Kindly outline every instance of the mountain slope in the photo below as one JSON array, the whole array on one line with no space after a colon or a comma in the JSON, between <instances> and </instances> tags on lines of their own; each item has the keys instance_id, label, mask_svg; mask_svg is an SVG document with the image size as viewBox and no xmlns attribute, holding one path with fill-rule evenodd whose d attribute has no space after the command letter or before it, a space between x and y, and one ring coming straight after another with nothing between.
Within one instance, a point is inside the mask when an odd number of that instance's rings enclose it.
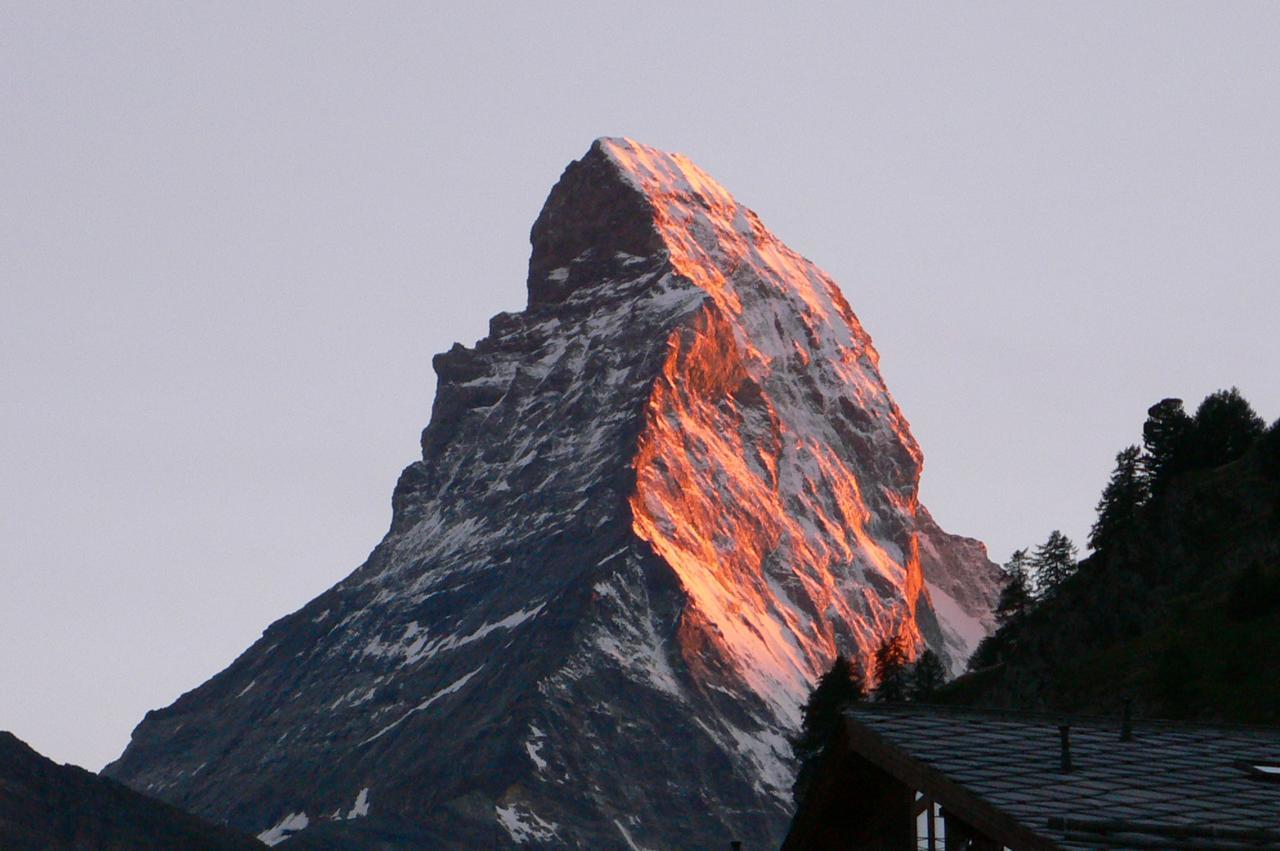
<instances>
[{"instance_id":1,"label":"mountain slope","mask_svg":"<svg viewBox=\"0 0 1280 851\"><path fill-rule=\"evenodd\" d=\"M943 533L916 500L922 455L880 376L872 343L831 279L770 235L757 218L690 161L624 139L604 139L563 173L533 228L526 311L494 317L486 339L435 357L438 390L420 461L406 468L395 488L391 529L361 569L276 625L225 671L139 724L129 748L106 772L162 798L254 831L307 824L297 838L348 835L381 823L442 848L519 843L585 847L713 845L737 837L759 847L780 841L790 803L789 734L809 684L838 649L866 656L882 634L896 630L959 665L989 625L998 574L979 543Z\"/></svg>"},{"instance_id":2,"label":"mountain slope","mask_svg":"<svg viewBox=\"0 0 1280 851\"><path fill-rule=\"evenodd\" d=\"M12 851L63 849L125 849L196 848L233 851L263 847L260 843L204 821L161 802L145 797L117 783L71 765L57 765L9 733L0 731L0 847Z\"/></svg>"}]
</instances>

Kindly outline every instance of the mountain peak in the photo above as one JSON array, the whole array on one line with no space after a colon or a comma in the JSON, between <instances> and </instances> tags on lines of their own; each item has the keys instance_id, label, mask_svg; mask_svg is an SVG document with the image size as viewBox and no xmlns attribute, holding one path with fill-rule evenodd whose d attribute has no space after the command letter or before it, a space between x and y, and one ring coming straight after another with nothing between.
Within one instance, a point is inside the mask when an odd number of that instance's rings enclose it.
<instances>
[{"instance_id":1,"label":"mountain peak","mask_svg":"<svg viewBox=\"0 0 1280 851\"><path fill-rule=\"evenodd\" d=\"M558 303L581 285L616 271L616 265L665 251L679 272L695 273L706 258L700 255L766 233L754 213L739 204L725 188L683 154L669 153L624 137L603 137L596 140L583 158L570 164L550 194L531 232L532 250L528 282L531 305Z\"/></svg>"},{"instance_id":2,"label":"mountain peak","mask_svg":"<svg viewBox=\"0 0 1280 851\"><path fill-rule=\"evenodd\" d=\"M666 152L625 137L602 137L593 143L591 151L598 152L612 162L619 172L635 189L643 194L657 207L673 202L699 205L711 210L736 211L739 206L730 193L713 178L683 154Z\"/></svg>"},{"instance_id":3,"label":"mountain peak","mask_svg":"<svg viewBox=\"0 0 1280 851\"><path fill-rule=\"evenodd\" d=\"M791 803L791 736L810 685L839 651L868 661L886 635L933 648L955 668L989 629L999 574L979 543L940 531L917 498L923 456L881 376L872 341L829 276L774 237L751 212L689 160L624 139L606 138L565 169L532 229L528 310L493 317L487 338L436 356L436 396L420 459L407 467L394 491L392 528L362 567L299 611L280 620L225 671L142 722L124 756L105 771L137 788L266 838L298 831L362 848L391 828L415 847L708 847L733 834L754 847L777 846Z\"/></svg>"},{"instance_id":4,"label":"mountain peak","mask_svg":"<svg viewBox=\"0 0 1280 851\"><path fill-rule=\"evenodd\" d=\"M529 307L559 303L573 291L597 278L602 266L613 266L626 257L651 256L663 248L652 203L614 152L628 150L629 140L598 139L583 158L569 164L550 193L530 232L531 252L528 277Z\"/></svg>"}]
</instances>

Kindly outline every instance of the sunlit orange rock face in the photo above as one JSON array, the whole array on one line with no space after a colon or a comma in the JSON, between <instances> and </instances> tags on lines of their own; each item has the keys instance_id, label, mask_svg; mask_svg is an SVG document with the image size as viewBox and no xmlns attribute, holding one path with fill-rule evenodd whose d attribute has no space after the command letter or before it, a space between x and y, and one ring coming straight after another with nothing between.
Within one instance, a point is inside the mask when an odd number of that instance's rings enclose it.
<instances>
[{"instance_id":1,"label":"sunlit orange rock face","mask_svg":"<svg viewBox=\"0 0 1280 851\"><path fill-rule=\"evenodd\" d=\"M839 650L866 658L883 635L902 634L915 651L932 646L955 670L989 627L997 573L979 542L941 532L917 497L922 454L882 380L870 339L830 278L768 233L758 218L689 161L624 139L602 139L563 172L532 228L527 308L493 317L487 337L435 356L436 396L421 451L396 484L390 530L361 567L303 608L278 620L226 670L141 722L127 751L105 772L141 791L272 841L294 832L367 848L381 836L401 836L405 847L687 848L779 846L792 810L792 736L808 689Z\"/></svg>"},{"instance_id":2,"label":"sunlit orange rock face","mask_svg":"<svg viewBox=\"0 0 1280 851\"><path fill-rule=\"evenodd\" d=\"M878 372L878 354L834 282L816 266L786 247L724 189L689 160L620 139L599 142L599 149L643 198L674 273L707 296L667 340L668 355L650 393L634 460L637 484L630 499L634 529L676 573L689 599L680 634L685 661L694 668L710 664L735 670L750 687L785 711L796 704L838 650L861 655L868 665L876 643L886 634L902 634L916 653L928 643L956 666L988 625L994 573L979 548L972 548L971 576L938 578L971 583L965 606L939 586L929 589L921 562L920 536L933 535L930 551L950 543L922 513L916 498L923 456ZM933 601L945 597L941 619Z\"/></svg>"}]
</instances>

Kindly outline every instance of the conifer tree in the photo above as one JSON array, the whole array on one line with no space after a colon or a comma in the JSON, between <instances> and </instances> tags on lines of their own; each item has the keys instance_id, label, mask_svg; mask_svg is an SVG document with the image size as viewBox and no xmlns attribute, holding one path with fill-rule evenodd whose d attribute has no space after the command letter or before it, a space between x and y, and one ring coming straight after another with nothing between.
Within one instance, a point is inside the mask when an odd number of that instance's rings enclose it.
<instances>
[{"instance_id":1,"label":"conifer tree","mask_svg":"<svg viewBox=\"0 0 1280 851\"><path fill-rule=\"evenodd\" d=\"M946 672L939 657L931 649L925 649L912 668L910 688L910 699L914 701L927 701L932 698L934 694L946 681Z\"/></svg>"},{"instance_id":2,"label":"conifer tree","mask_svg":"<svg viewBox=\"0 0 1280 851\"><path fill-rule=\"evenodd\" d=\"M1142 457L1142 465L1149 490L1154 494L1160 491L1169 478L1182 470L1186 434L1191 425L1191 418L1184 412L1182 399L1165 398L1148 409L1148 418L1143 427L1144 453Z\"/></svg>"},{"instance_id":3,"label":"conifer tree","mask_svg":"<svg viewBox=\"0 0 1280 851\"><path fill-rule=\"evenodd\" d=\"M1091 529L1088 544L1096 552L1101 552L1110 548L1118 537L1133 527L1139 510L1148 498L1147 480L1141 468L1141 454L1137 446L1129 446L1117 454L1115 468L1103 492L1097 507L1098 516Z\"/></svg>"},{"instance_id":4,"label":"conifer tree","mask_svg":"<svg viewBox=\"0 0 1280 851\"><path fill-rule=\"evenodd\" d=\"M1198 408L1185 437L1185 463L1188 468L1205 468L1218 466L1236 459L1243 455L1264 433L1265 424L1235 387L1208 395Z\"/></svg>"},{"instance_id":5,"label":"conifer tree","mask_svg":"<svg viewBox=\"0 0 1280 851\"><path fill-rule=\"evenodd\" d=\"M1028 570L1030 560L1025 549L1014 551L1004 566L1008 581L1002 589L995 610L995 618L1001 628L1019 623L1031 606L1033 601Z\"/></svg>"},{"instance_id":6,"label":"conifer tree","mask_svg":"<svg viewBox=\"0 0 1280 851\"><path fill-rule=\"evenodd\" d=\"M1052 596L1060 585L1076 570L1076 548L1069 538L1059 531L1054 530L1044 544L1038 546L1032 559L1032 565L1035 575L1040 597L1045 598Z\"/></svg>"},{"instance_id":7,"label":"conifer tree","mask_svg":"<svg viewBox=\"0 0 1280 851\"><path fill-rule=\"evenodd\" d=\"M876 687L874 693L876 700L883 702L903 702L908 696L908 667L909 658L905 638L901 633L884 636L876 650L874 656Z\"/></svg>"},{"instance_id":8,"label":"conifer tree","mask_svg":"<svg viewBox=\"0 0 1280 851\"><path fill-rule=\"evenodd\" d=\"M1269 427L1260 440L1260 453L1263 470L1269 475L1274 478L1280 479L1280 418Z\"/></svg>"},{"instance_id":9,"label":"conifer tree","mask_svg":"<svg viewBox=\"0 0 1280 851\"><path fill-rule=\"evenodd\" d=\"M859 663L839 654L830 669L820 677L802 710L802 727L799 735L791 741L794 755L802 765L793 790L797 802L801 799L810 779L818 757L839 725L842 707L864 698L866 691L865 676Z\"/></svg>"}]
</instances>

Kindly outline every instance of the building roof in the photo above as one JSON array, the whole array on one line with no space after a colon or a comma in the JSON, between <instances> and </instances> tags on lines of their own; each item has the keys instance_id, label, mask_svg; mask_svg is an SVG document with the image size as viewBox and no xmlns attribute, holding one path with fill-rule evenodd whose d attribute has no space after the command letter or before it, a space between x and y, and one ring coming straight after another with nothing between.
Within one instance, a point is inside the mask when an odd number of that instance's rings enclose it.
<instances>
[{"instance_id":1,"label":"building roof","mask_svg":"<svg viewBox=\"0 0 1280 851\"><path fill-rule=\"evenodd\" d=\"M963 809L989 811L990 824L1015 823L1035 835L1038 847L1070 849L1115 848L1280 848L1280 768L1268 772L1265 766L1280 766L1280 730L1134 722L1131 741L1120 741L1120 719L1053 717L905 705L860 704L846 711L848 746L894 776L964 816ZM1072 771L1062 771L1060 724L1068 723Z\"/></svg>"}]
</instances>

